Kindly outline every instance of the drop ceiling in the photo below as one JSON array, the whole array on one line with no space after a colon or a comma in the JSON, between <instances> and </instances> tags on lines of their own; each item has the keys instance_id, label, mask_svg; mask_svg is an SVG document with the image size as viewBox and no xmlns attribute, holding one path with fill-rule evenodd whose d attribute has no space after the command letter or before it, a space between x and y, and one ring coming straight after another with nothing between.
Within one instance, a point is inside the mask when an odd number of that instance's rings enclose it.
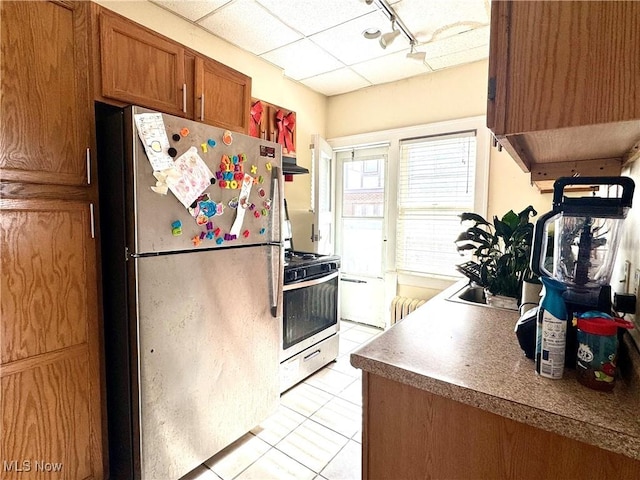
<instances>
[{"instance_id":1,"label":"drop ceiling","mask_svg":"<svg viewBox=\"0 0 640 480\"><path fill-rule=\"evenodd\" d=\"M215 35L283 69L284 75L328 96L346 93L373 85L391 82L487 58L489 38L490 0L218 0L184 1L150 0L154 3L195 24ZM381 48L379 38L368 39L363 36L364 30L379 30L382 35L392 30L389 13L396 13L396 30L405 29L385 48ZM414 52L425 52L424 59L408 58L411 35L415 40Z\"/></svg>"}]
</instances>

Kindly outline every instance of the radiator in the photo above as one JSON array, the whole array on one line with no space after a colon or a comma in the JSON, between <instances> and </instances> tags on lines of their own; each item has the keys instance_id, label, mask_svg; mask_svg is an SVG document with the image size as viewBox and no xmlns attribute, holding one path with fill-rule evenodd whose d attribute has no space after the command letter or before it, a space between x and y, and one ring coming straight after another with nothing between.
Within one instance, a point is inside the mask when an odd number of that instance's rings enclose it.
<instances>
[{"instance_id":1,"label":"radiator","mask_svg":"<svg viewBox=\"0 0 640 480\"><path fill-rule=\"evenodd\" d=\"M425 300L399 296L393 298L391 305L391 325L392 325L399 321L413 311L426 302Z\"/></svg>"}]
</instances>

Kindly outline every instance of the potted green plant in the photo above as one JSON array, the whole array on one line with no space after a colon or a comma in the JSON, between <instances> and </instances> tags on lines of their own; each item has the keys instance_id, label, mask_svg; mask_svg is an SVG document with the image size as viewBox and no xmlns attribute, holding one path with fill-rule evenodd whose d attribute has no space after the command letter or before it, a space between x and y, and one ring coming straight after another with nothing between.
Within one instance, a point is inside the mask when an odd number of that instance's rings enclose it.
<instances>
[{"instance_id":1,"label":"potted green plant","mask_svg":"<svg viewBox=\"0 0 640 480\"><path fill-rule=\"evenodd\" d=\"M530 222L530 218L538 214L533 206L529 206L516 215L512 209L500 219L494 215L492 224L480 215L469 212L460 214L461 222L471 222L470 226L459 235L455 242L457 251L462 254L471 253L474 260L479 266L479 282L484 288L488 304L495 300L500 301L500 297L509 297L511 305L506 308L517 308L517 302L521 294L523 281L537 282L537 278L531 271L529 267L534 224ZM500 306L507 306L503 302Z\"/></svg>"}]
</instances>

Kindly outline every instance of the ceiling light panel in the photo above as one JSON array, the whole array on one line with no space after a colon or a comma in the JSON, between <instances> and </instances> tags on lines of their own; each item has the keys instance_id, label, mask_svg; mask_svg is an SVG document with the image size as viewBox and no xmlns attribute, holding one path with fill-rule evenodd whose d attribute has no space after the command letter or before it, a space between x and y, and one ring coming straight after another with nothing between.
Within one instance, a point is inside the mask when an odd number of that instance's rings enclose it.
<instances>
[{"instance_id":1,"label":"ceiling light panel","mask_svg":"<svg viewBox=\"0 0 640 480\"><path fill-rule=\"evenodd\" d=\"M301 83L318 92L328 96L336 95L360 89L372 85L366 80L349 68L346 67L341 69L302 80Z\"/></svg>"},{"instance_id":2,"label":"ceiling light panel","mask_svg":"<svg viewBox=\"0 0 640 480\"><path fill-rule=\"evenodd\" d=\"M429 72L432 70L424 62L411 60L406 58L406 52L402 51L371 60L351 66L354 71L374 84L393 82L401 79Z\"/></svg>"},{"instance_id":3,"label":"ceiling light panel","mask_svg":"<svg viewBox=\"0 0 640 480\"><path fill-rule=\"evenodd\" d=\"M463 25L465 30L488 25L490 21L489 3L485 0L431 0L427 1L401 1L392 6L398 15L420 43L424 43L457 33L456 26Z\"/></svg>"},{"instance_id":4,"label":"ceiling light panel","mask_svg":"<svg viewBox=\"0 0 640 480\"><path fill-rule=\"evenodd\" d=\"M307 39L303 39L271 51L261 56L261 57L270 62L283 68L285 75L295 80L299 80L344 67L344 64L339 61L315 44Z\"/></svg>"},{"instance_id":5,"label":"ceiling light panel","mask_svg":"<svg viewBox=\"0 0 640 480\"><path fill-rule=\"evenodd\" d=\"M486 59L487 55L486 48L482 47L475 47L467 50L456 52L438 57L425 59L426 63L434 70L438 70L451 67Z\"/></svg>"},{"instance_id":6,"label":"ceiling light panel","mask_svg":"<svg viewBox=\"0 0 640 480\"><path fill-rule=\"evenodd\" d=\"M378 40L371 40L363 37L362 32L369 28L378 29L384 33L391 31L391 23L381 11L375 11L309 37L315 43L324 49L330 52L346 65L350 65L398 51L409 48L408 40L402 35L395 39L385 50L380 47Z\"/></svg>"},{"instance_id":7,"label":"ceiling light panel","mask_svg":"<svg viewBox=\"0 0 640 480\"><path fill-rule=\"evenodd\" d=\"M302 35L289 27L272 15L263 7L253 0L237 0L226 5L197 23L214 34L252 53L259 55L301 39Z\"/></svg>"},{"instance_id":8,"label":"ceiling light panel","mask_svg":"<svg viewBox=\"0 0 640 480\"><path fill-rule=\"evenodd\" d=\"M292 28L308 36L322 31L376 10L375 5L366 5L364 1L356 0L256 0L273 14L281 19Z\"/></svg>"},{"instance_id":9,"label":"ceiling light panel","mask_svg":"<svg viewBox=\"0 0 640 480\"><path fill-rule=\"evenodd\" d=\"M489 27L483 27L478 29L473 30L462 33L420 46L418 50L426 52L427 59L455 53L470 49L483 48L485 52L485 58L488 57L489 49L489 35L490 37Z\"/></svg>"}]
</instances>

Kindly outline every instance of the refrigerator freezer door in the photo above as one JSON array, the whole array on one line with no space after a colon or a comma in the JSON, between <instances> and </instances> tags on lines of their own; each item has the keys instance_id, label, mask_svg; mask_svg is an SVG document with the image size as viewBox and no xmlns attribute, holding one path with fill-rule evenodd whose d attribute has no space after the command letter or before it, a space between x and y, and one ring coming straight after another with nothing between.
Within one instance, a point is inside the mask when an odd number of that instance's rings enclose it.
<instances>
[{"instance_id":1,"label":"refrigerator freezer door","mask_svg":"<svg viewBox=\"0 0 640 480\"><path fill-rule=\"evenodd\" d=\"M281 145L173 116L162 114L138 107L130 107L125 110L125 143L132 146L132 158L127 159L127 165L133 165L133 182L130 202L134 205L133 234L130 245L130 252L139 254L281 242L281 215L282 177L280 173ZM136 115L160 115L168 144L171 151L182 175L189 179L190 161L181 162L181 157L192 149L212 173L213 182L203 193L208 195L210 202L194 202L195 208L191 213L170 190L164 195L153 191L157 180L136 126ZM242 189L244 174L250 176ZM180 221L180 234L173 228ZM231 230L235 222L236 231Z\"/></svg>"},{"instance_id":2,"label":"refrigerator freezer door","mask_svg":"<svg viewBox=\"0 0 640 480\"><path fill-rule=\"evenodd\" d=\"M282 254L279 246L261 246L248 248L185 253L136 258L139 317L138 324L141 460L142 479L179 478L253 428L275 411L279 402L278 357L281 334L281 306L275 319L271 314L271 300L268 270L274 257Z\"/></svg>"}]
</instances>

